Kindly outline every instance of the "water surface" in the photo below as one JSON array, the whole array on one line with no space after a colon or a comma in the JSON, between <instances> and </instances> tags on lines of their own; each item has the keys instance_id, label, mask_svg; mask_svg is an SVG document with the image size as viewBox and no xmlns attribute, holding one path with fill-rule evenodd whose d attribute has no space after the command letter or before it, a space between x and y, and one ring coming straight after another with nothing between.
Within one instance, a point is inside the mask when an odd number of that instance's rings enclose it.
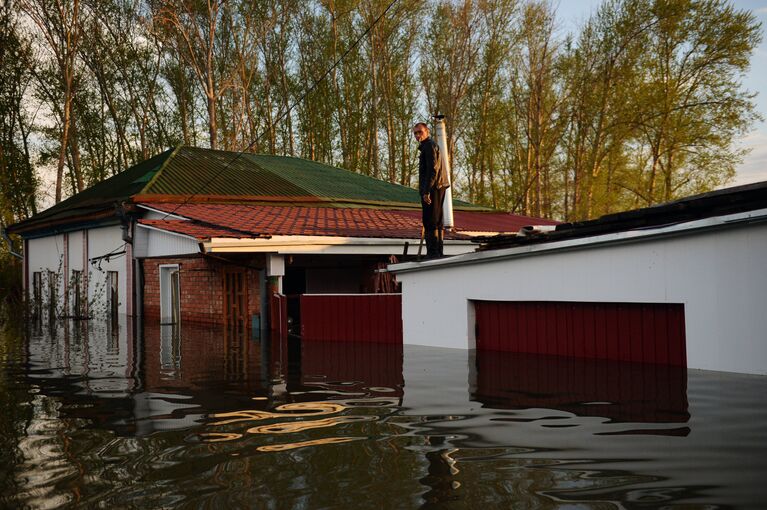
<instances>
[{"instance_id":1,"label":"water surface","mask_svg":"<svg viewBox=\"0 0 767 510\"><path fill-rule=\"evenodd\" d=\"M132 327L82 322L35 328L27 335L7 333L0 338L0 507L223 508L641 508L764 508L767 497L767 437L767 378L647 365L500 354L471 354L460 350L369 344L258 341L219 328L154 326Z\"/></svg>"}]
</instances>

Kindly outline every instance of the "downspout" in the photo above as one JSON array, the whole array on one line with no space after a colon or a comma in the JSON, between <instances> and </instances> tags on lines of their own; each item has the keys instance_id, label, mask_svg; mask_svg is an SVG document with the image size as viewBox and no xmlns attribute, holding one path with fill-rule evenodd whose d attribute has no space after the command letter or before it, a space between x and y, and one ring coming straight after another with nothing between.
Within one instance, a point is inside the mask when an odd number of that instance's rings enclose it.
<instances>
[{"instance_id":1,"label":"downspout","mask_svg":"<svg viewBox=\"0 0 767 510\"><path fill-rule=\"evenodd\" d=\"M446 190L443 205L443 224L446 229L452 230L454 226L453 203L452 197L451 168L447 140L445 119L444 115L438 114L433 117L435 121L437 143L439 147L441 158L443 171L445 172L449 185Z\"/></svg>"},{"instance_id":2,"label":"downspout","mask_svg":"<svg viewBox=\"0 0 767 510\"><path fill-rule=\"evenodd\" d=\"M8 245L8 250L11 255L18 258L23 260L23 255L18 253L14 251L12 241L9 237L6 231L5 227L0 227L0 236L5 240Z\"/></svg>"},{"instance_id":3,"label":"downspout","mask_svg":"<svg viewBox=\"0 0 767 510\"><path fill-rule=\"evenodd\" d=\"M125 206L125 202L120 203L115 203L115 212L121 224L122 236L122 240L126 243L132 245L133 243L133 226L134 220L132 216L127 213Z\"/></svg>"}]
</instances>

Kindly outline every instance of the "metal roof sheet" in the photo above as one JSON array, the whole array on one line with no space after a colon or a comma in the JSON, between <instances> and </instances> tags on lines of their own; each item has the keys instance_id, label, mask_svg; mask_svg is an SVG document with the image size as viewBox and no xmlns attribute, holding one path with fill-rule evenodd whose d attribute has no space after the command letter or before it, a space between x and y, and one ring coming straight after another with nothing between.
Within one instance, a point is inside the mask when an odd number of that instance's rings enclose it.
<instances>
[{"instance_id":1,"label":"metal roof sheet","mask_svg":"<svg viewBox=\"0 0 767 510\"><path fill-rule=\"evenodd\" d=\"M320 163L294 157L249 154L181 146L164 152L99 183L29 219L10 227L9 231L35 231L47 228L53 222L73 224L81 217L97 212L101 214L113 208L114 204L129 200L142 201L147 197L156 197L156 201L183 203L188 201L207 202L237 201L242 203L279 202L284 206L324 204L331 207L420 208L420 199L417 190ZM454 208L482 211L486 208L454 199Z\"/></svg>"},{"instance_id":2,"label":"metal roof sheet","mask_svg":"<svg viewBox=\"0 0 767 510\"><path fill-rule=\"evenodd\" d=\"M295 157L230 152L181 146L167 164L143 190L141 195L176 195L283 197L301 199L312 197L330 202L368 202L382 205L387 203L421 205L417 190L317 162ZM485 209L477 205L455 200L457 207Z\"/></svg>"},{"instance_id":3,"label":"metal roof sheet","mask_svg":"<svg viewBox=\"0 0 767 510\"><path fill-rule=\"evenodd\" d=\"M242 154L189 147L180 147L163 170L143 190L143 194L188 195L202 194L207 195L237 195L298 196L307 195L305 191L284 178L278 173L265 169L254 163L248 154Z\"/></svg>"}]
</instances>

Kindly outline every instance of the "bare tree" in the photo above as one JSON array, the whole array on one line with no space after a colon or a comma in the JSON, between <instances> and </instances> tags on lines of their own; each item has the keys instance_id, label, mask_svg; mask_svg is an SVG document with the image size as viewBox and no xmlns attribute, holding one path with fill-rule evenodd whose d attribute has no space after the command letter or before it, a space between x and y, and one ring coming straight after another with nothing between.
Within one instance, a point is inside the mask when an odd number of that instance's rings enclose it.
<instances>
[{"instance_id":1,"label":"bare tree","mask_svg":"<svg viewBox=\"0 0 767 510\"><path fill-rule=\"evenodd\" d=\"M67 161L67 151L71 150L75 191L82 191L84 185L80 165L80 157L76 142L76 137L71 137L73 104L77 83L77 56L83 32L83 28L79 0L21 0L19 5L22 10L37 27L41 45L52 58L61 90L61 96L55 91L49 91L48 98L56 104L53 109L58 111L60 115L61 130L55 189L55 200L60 203L62 196L62 185L64 168ZM38 84L47 88L47 81L44 76L38 73Z\"/></svg>"}]
</instances>

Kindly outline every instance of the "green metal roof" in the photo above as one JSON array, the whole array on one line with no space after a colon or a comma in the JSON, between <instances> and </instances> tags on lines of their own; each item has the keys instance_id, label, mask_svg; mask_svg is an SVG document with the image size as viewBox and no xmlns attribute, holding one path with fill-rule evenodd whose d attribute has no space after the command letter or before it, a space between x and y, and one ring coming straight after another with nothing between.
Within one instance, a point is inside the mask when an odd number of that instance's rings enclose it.
<instances>
[{"instance_id":1,"label":"green metal roof","mask_svg":"<svg viewBox=\"0 0 767 510\"><path fill-rule=\"evenodd\" d=\"M170 149L123 171L90 187L75 195L49 208L35 216L34 219L41 219L52 216L60 217L69 213L75 215L79 211L126 200L138 193L144 188L146 184L157 172L173 153L173 149Z\"/></svg>"},{"instance_id":2,"label":"green metal roof","mask_svg":"<svg viewBox=\"0 0 767 510\"><path fill-rule=\"evenodd\" d=\"M313 197L327 201L347 201L420 205L420 199L416 190L317 162L294 157L239 153L188 147L180 147L154 179L141 194L184 195L217 195L285 197ZM463 202L462 206L472 206Z\"/></svg>"},{"instance_id":3,"label":"green metal roof","mask_svg":"<svg viewBox=\"0 0 767 510\"><path fill-rule=\"evenodd\" d=\"M320 163L294 157L229 152L184 146L180 146L157 155L91 187L25 221L16 224L10 230L23 230L44 228L47 223L73 218L114 207L115 203L126 201L138 195L145 197L166 196L231 197L235 199L266 199L298 204L302 202L323 202L330 206L419 207L420 199L417 190ZM455 206L460 209L483 210L488 209L465 202L454 200Z\"/></svg>"}]
</instances>

